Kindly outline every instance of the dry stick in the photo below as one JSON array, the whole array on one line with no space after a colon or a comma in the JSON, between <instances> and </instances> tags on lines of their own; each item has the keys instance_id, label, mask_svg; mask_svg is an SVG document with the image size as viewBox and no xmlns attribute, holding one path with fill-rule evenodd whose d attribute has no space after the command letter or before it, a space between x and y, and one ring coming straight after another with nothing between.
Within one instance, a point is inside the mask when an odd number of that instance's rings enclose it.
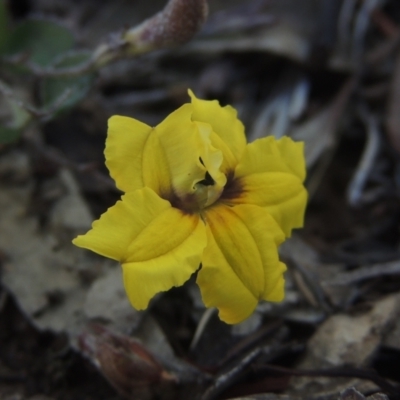
<instances>
[{"instance_id":1,"label":"dry stick","mask_svg":"<svg viewBox=\"0 0 400 400\"><path fill-rule=\"evenodd\" d=\"M360 107L358 111L360 116L367 128L367 142L363 154L351 181L348 188L347 197L349 204L353 206L357 206L360 204L363 193L362 193L374 165L375 160L379 152L381 139L378 124L376 117L371 115L365 107Z\"/></svg>"},{"instance_id":2,"label":"dry stick","mask_svg":"<svg viewBox=\"0 0 400 400\"><path fill-rule=\"evenodd\" d=\"M375 9L371 15L371 19L381 30L387 36L387 40L382 43L379 43L375 48L365 54L365 61L366 65L370 67L377 66L381 65L383 61L396 51L400 43L400 28L390 20L388 16L381 11L383 10Z\"/></svg>"},{"instance_id":3,"label":"dry stick","mask_svg":"<svg viewBox=\"0 0 400 400\"><path fill-rule=\"evenodd\" d=\"M24 104L21 100L16 97L15 94L4 82L0 81L0 93L10 100L15 102L18 106L22 108L34 116L37 112L37 110L33 107L29 105Z\"/></svg>"},{"instance_id":4,"label":"dry stick","mask_svg":"<svg viewBox=\"0 0 400 400\"><path fill-rule=\"evenodd\" d=\"M201 398L201 400L211 400L215 399L225 390L240 379L244 373L250 372L250 363L258 357L262 357L265 361L273 359L281 355L289 350L293 352L294 351L304 350L304 346L302 344L291 343L278 347L273 345L261 347L255 349L249 353L242 359L231 369L217 377L214 382L206 391Z\"/></svg>"},{"instance_id":5,"label":"dry stick","mask_svg":"<svg viewBox=\"0 0 400 400\"><path fill-rule=\"evenodd\" d=\"M331 285L345 286L369 279L378 278L383 276L400 275L400 263L397 259L396 261L384 263L381 263L370 266L359 268L353 271L340 273L335 277L328 282Z\"/></svg>"},{"instance_id":6,"label":"dry stick","mask_svg":"<svg viewBox=\"0 0 400 400\"><path fill-rule=\"evenodd\" d=\"M0 58L0 63L5 63L11 65L20 65L25 67L34 75L38 77L74 77L83 75L97 70L109 63L128 56L134 56L182 44L190 40L198 31L205 21L208 13L208 5L206 0L169 0L163 10L137 26L109 35L108 40L101 44L93 51L89 60L77 66L58 68L52 66L43 68L28 60L25 53L14 56ZM66 91L46 110L38 109L21 101L6 84L0 81L0 93L11 99L33 116L39 118L49 117L62 105L70 95L71 91Z\"/></svg>"},{"instance_id":7,"label":"dry stick","mask_svg":"<svg viewBox=\"0 0 400 400\"><path fill-rule=\"evenodd\" d=\"M265 364L262 365L253 365L251 367L254 372L277 373L290 376L331 377L345 377L362 379L372 381L384 391L391 395L400 396L400 385L394 386L385 379L378 375L375 371L358 369L359 368L346 367L316 370L300 370ZM216 379L213 385L208 388L201 398L201 400L214 400L236 380L250 365L250 363L260 356L270 356L264 348L257 348L250 353L245 357L236 365L230 370Z\"/></svg>"},{"instance_id":8,"label":"dry stick","mask_svg":"<svg viewBox=\"0 0 400 400\"><path fill-rule=\"evenodd\" d=\"M250 353L245 357L233 368L225 374L217 378L215 382L212 386L208 388L201 398L201 400L212 400L216 398L223 391L230 386L231 382L257 357L262 354L262 349L258 348Z\"/></svg>"},{"instance_id":9,"label":"dry stick","mask_svg":"<svg viewBox=\"0 0 400 400\"><path fill-rule=\"evenodd\" d=\"M49 67L43 68L34 63L27 61L23 54L14 57L2 58L0 61L15 65L22 65L29 69L37 77L76 77L97 70L113 61L130 56L136 56L153 51L179 45L187 42L198 32L205 21L208 14L208 5L206 0L169 0L164 9L137 26L110 34L107 40L99 45L93 51L89 60L77 66L61 68Z\"/></svg>"},{"instance_id":10,"label":"dry stick","mask_svg":"<svg viewBox=\"0 0 400 400\"><path fill-rule=\"evenodd\" d=\"M255 372L278 373L285 375L304 377L302 376L319 377L333 377L337 378L340 377L357 378L372 381L383 390L392 395L396 396L396 397L400 395L400 385L393 385L372 370L365 370L349 367L335 368L316 370L300 370L271 365L265 364L267 365L256 365L252 367Z\"/></svg>"},{"instance_id":11,"label":"dry stick","mask_svg":"<svg viewBox=\"0 0 400 400\"><path fill-rule=\"evenodd\" d=\"M364 48L365 38L370 22L370 16L371 12L379 7L383 0L364 0L361 6L360 10L355 18L355 28L354 28L352 41L353 47L353 52L352 56L353 60L357 65L362 59L364 52Z\"/></svg>"},{"instance_id":12,"label":"dry stick","mask_svg":"<svg viewBox=\"0 0 400 400\"><path fill-rule=\"evenodd\" d=\"M216 366L217 370L221 368L229 362L230 362L240 354L245 352L246 350L250 350L254 345L255 343L260 342L268 337L270 337L274 340L274 344L270 344L264 348L264 353L266 352L265 348L273 346L274 350L276 348L275 344L278 344L284 340L287 336L287 328L283 326L283 320L278 320L276 321L264 326L260 329L253 333L247 336L230 349L226 354Z\"/></svg>"},{"instance_id":13,"label":"dry stick","mask_svg":"<svg viewBox=\"0 0 400 400\"><path fill-rule=\"evenodd\" d=\"M8 57L4 57L0 58L0 62L8 65L15 66L22 66L26 68L34 75L38 77L73 77L80 76L95 70L96 61L93 57L85 62L79 65L71 67L55 68L57 67L42 67L30 61L27 61L23 55L17 54L19 55Z\"/></svg>"},{"instance_id":14,"label":"dry stick","mask_svg":"<svg viewBox=\"0 0 400 400\"><path fill-rule=\"evenodd\" d=\"M331 110L328 122L328 124L334 124L334 127L342 115L350 97L359 83L360 79L360 75L357 74L347 80L341 88L330 106ZM326 171L334 155L334 151L338 145L338 140L335 140L331 150L327 153L326 157L322 157L319 167L308 181L307 188L310 198L312 198L316 192L320 184L324 177Z\"/></svg>"},{"instance_id":15,"label":"dry stick","mask_svg":"<svg viewBox=\"0 0 400 400\"><path fill-rule=\"evenodd\" d=\"M0 80L0 93L2 94L10 100L16 103L19 107L23 109L36 118L45 119L49 117L55 113L70 96L72 92L71 89L64 90L62 94L57 98L51 106L46 109L39 109L31 105L27 104L18 98L15 94L5 83Z\"/></svg>"},{"instance_id":16,"label":"dry stick","mask_svg":"<svg viewBox=\"0 0 400 400\"><path fill-rule=\"evenodd\" d=\"M391 38L396 38L400 34L400 30L397 24L387 15L380 9L375 9L370 16L372 21L381 31L386 37Z\"/></svg>"},{"instance_id":17,"label":"dry stick","mask_svg":"<svg viewBox=\"0 0 400 400\"><path fill-rule=\"evenodd\" d=\"M338 34L338 38L337 42L338 46L338 53L350 57L354 65L358 66L363 59L365 36L370 23L370 16L371 12L376 10L382 0L364 0L359 10L357 10L357 0L343 0L338 19L338 25L337 30Z\"/></svg>"},{"instance_id":18,"label":"dry stick","mask_svg":"<svg viewBox=\"0 0 400 400\"><path fill-rule=\"evenodd\" d=\"M197 345L201 337L205 330L208 323L213 315L216 311L216 309L212 308L210 308L205 310L198 324L194 335L189 348L192 352Z\"/></svg>"},{"instance_id":19,"label":"dry stick","mask_svg":"<svg viewBox=\"0 0 400 400\"><path fill-rule=\"evenodd\" d=\"M293 275L295 282L300 292L304 296L311 306L320 308L326 313L330 314L333 310L333 306L330 301L317 276L309 270L292 258L292 259L287 260L287 264L290 269L294 274Z\"/></svg>"},{"instance_id":20,"label":"dry stick","mask_svg":"<svg viewBox=\"0 0 400 400\"><path fill-rule=\"evenodd\" d=\"M351 35L351 27L352 23L353 15L355 11L356 3L354 0L343 0L343 1L338 19L338 28L337 30L338 34L338 38L337 43L340 45L338 50L340 54L347 54L350 46L349 42L349 38Z\"/></svg>"}]
</instances>

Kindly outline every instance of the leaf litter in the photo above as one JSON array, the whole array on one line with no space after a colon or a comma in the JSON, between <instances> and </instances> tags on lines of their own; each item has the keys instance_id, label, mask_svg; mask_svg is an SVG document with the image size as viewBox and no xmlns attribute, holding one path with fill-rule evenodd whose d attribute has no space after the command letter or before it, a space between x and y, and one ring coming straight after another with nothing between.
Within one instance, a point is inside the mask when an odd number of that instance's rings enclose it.
<instances>
[{"instance_id":1,"label":"leaf litter","mask_svg":"<svg viewBox=\"0 0 400 400\"><path fill-rule=\"evenodd\" d=\"M51 104L44 115L36 92L44 83L34 70L13 93L39 103L22 109L40 111L17 132L20 141L0 145L0 400L105 399L238 399L289 400L306 399L379 400L400 398L400 249L398 80L399 76L398 45L400 14L396 1L264 0L240 1L212 0L208 20L193 40L174 49L156 51L134 59L124 58L99 70L83 95ZM261 303L252 317L234 328L221 323L213 311L204 309L194 282L159 295L147 312L134 311L125 297L119 265L73 247L70 242L75 235L88 229L92 220L106 210L120 195L108 178L102 159L107 117L118 112L154 124L186 100L188 86L204 98L215 98L238 109L251 140L270 134L305 140L310 198L305 225L281 249L281 256L288 266L285 301L278 304ZM75 47L95 47L108 33L120 28L121 19L137 23L159 11L166 2L101 2L101 6L89 0L74 4L41 0L26 4L9 1L11 27L36 15L74 29ZM11 75L8 56L1 56L0 75L12 87L20 81ZM23 64L30 55L26 52L11 61ZM2 104L15 100L2 91ZM39 53L47 54L38 41L33 44ZM4 120L11 119L5 109Z\"/></svg>"}]
</instances>

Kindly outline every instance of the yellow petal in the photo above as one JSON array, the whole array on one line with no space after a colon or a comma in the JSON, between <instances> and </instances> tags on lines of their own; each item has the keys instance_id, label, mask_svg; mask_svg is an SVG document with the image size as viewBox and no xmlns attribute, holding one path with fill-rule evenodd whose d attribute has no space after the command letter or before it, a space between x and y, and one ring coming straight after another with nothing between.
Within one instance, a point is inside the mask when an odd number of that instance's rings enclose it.
<instances>
[{"instance_id":1,"label":"yellow petal","mask_svg":"<svg viewBox=\"0 0 400 400\"><path fill-rule=\"evenodd\" d=\"M219 170L222 160L222 153L213 147L209 138L211 130L202 129L195 123L191 119L193 108L190 104L185 104L177 110L169 115L163 122L159 124L156 128L160 143L163 149L168 166L174 191L179 197L184 197L195 192L197 183L204 180L207 171L216 179L225 179Z\"/></svg>"},{"instance_id":2,"label":"yellow petal","mask_svg":"<svg viewBox=\"0 0 400 400\"><path fill-rule=\"evenodd\" d=\"M267 137L256 141L248 145L245 150L242 158L236 169L233 184L236 188L234 195L225 200L227 204L252 204L265 207L278 223L286 236L290 237L292 229L302 227L304 222L304 215L307 202L307 192L302 183L305 176L305 168L302 143L296 143L287 137L277 141L272 137Z\"/></svg>"},{"instance_id":3,"label":"yellow petal","mask_svg":"<svg viewBox=\"0 0 400 400\"><path fill-rule=\"evenodd\" d=\"M206 236L204 224L198 215L185 214L174 208L170 208L162 215L151 223L131 244L128 251L130 255L123 265L124 284L129 300L136 309L145 309L151 299L156 293L169 290L172 286L182 286L200 266L202 254L206 243Z\"/></svg>"},{"instance_id":4,"label":"yellow petal","mask_svg":"<svg viewBox=\"0 0 400 400\"><path fill-rule=\"evenodd\" d=\"M288 137L284 137L278 140L271 136L257 140L247 145L239 164L235 171L235 177L240 177L255 173L274 172L284 172L295 175L302 183L304 181L306 173L304 153L304 142L295 142Z\"/></svg>"},{"instance_id":5,"label":"yellow petal","mask_svg":"<svg viewBox=\"0 0 400 400\"><path fill-rule=\"evenodd\" d=\"M283 273L286 267L279 261L277 247L284 239L284 235L275 221L263 208L251 205L239 205L234 207L218 204L206 210L205 215L207 234L207 246L204 252L202 266L197 279L202 294L203 300L207 307L218 307L220 319L228 323L238 323L251 315L260 299L279 301L283 299Z\"/></svg>"},{"instance_id":6,"label":"yellow petal","mask_svg":"<svg viewBox=\"0 0 400 400\"><path fill-rule=\"evenodd\" d=\"M206 244L206 236L204 224L197 215L190 215L174 208L166 201L157 196L154 191L148 188L144 188L127 194L96 221L93 225L93 229L86 234L75 239L74 244L91 250L103 255L120 261L123 265L124 284L129 298L133 306L138 309L146 308L150 299L158 292L167 290L174 286L182 285L199 267L203 250Z\"/></svg>"},{"instance_id":7,"label":"yellow petal","mask_svg":"<svg viewBox=\"0 0 400 400\"><path fill-rule=\"evenodd\" d=\"M224 158L223 164L221 168L224 173L234 169L236 165L239 161L246 145L246 140L243 123L237 117L237 111L229 105L222 108L217 100L208 101L196 98L192 91L188 90L190 95L193 107L193 113L192 117L194 121L207 123L211 125L213 132L211 136L211 140L214 146L223 152Z\"/></svg>"},{"instance_id":8,"label":"yellow petal","mask_svg":"<svg viewBox=\"0 0 400 400\"><path fill-rule=\"evenodd\" d=\"M92 227L85 235L81 235L74 239L73 243L78 246L91 250L99 254L116 260L121 262L126 259L128 248L134 238L150 223L161 214L172 207L169 202L160 198L150 188L144 188L139 190L125 194L116 204L108 209L105 213L101 215L100 219L93 222Z\"/></svg>"},{"instance_id":9,"label":"yellow petal","mask_svg":"<svg viewBox=\"0 0 400 400\"><path fill-rule=\"evenodd\" d=\"M150 187L158 193L168 191L171 185L169 172L163 151L159 144L157 136L153 128L132 118L120 116L114 116L109 119L108 128L108 133L105 150L106 164L112 177L115 181L118 188L125 192L139 189L145 186Z\"/></svg>"},{"instance_id":10,"label":"yellow petal","mask_svg":"<svg viewBox=\"0 0 400 400\"><path fill-rule=\"evenodd\" d=\"M287 237L290 237L292 229L302 227L304 223L304 217L307 200L307 193L304 187L298 178L294 175L288 173L273 172L269 173L259 173L246 176L238 180L236 184L240 187L239 194L235 197L223 201L230 205L239 204L251 204L264 207L279 225Z\"/></svg>"},{"instance_id":11,"label":"yellow petal","mask_svg":"<svg viewBox=\"0 0 400 400\"><path fill-rule=\"evenodd\" d=\"M183 195L192 192L196 182L204 178L206 170L199 160L200 156L199 137L197 126L191 122L191 107L187 104L172 113L161 122L156 128L158 137L166 158L167 165L166 167L170 174L173 186L178 195ZM155 159L155 164L152 168L159 168Z\"/></svg>"},{"instance_id":12,"label":"yellow petal","mask_svg":"<svg viewBox=\"0 0 400 400\"><path fill-rule=\"evenodd\" d=\"M186 104L171 114L154 129L131 118L116 116L109 119L109 129L105 152L107 165L119 188L125 192L145 187L150 187L163 198L171 200L176 196L184 198L196 191L196 184L204 180L208 171L221 190L226 181L226 177L219 169L222 162L222 155L221 151L212 146L210 138L211 128L194 123L191 118L193 109L192 104ZM207 192L204 197L206 202Z\"/></svg>"},{"instance_id":13,"label":"yellow petal","mask_svg":"<svg viewBox=\"0 0 400 400\"><path fill-rule=\"evenodd\" d=\"M306 169L304 153L304 142L295 142L290 138L285 136L275 142L282 158L290 170L294 174L299 178L301 182L304 182L306 175Z\"/></svg>"}]
</instances>

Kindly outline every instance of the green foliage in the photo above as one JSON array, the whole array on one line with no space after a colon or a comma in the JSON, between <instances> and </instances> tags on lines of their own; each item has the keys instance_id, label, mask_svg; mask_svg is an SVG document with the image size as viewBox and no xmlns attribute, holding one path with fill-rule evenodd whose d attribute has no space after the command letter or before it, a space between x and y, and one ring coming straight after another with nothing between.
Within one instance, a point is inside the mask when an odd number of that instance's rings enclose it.
<instances>
[{"instance_id":1,"label":"green foliage","mask_svg":"<svg viewBox=\"0 0 400 400\"><path fill-rule=\"evenodd\" d=\"M14 128L2 126L0 124L0 145L5 144L11 143L19 139L21 133L21 129Z\"/></svg>"},{"instance_id":2,"label":"green foliage","mask_svg":"<svg viewBox=\"0 0 400 400\"><path fill-rule=\"evenodd\" d=\"M71 49L74 44L74 38L71 32L67 29L54 22L46 20L26 20L16 27L6 42L5 53L9 55L22 54L26 54L31 61L41 66L47 66L54 62L57 57Z\"/></svg>"},{"instance_id":3,"label":"green foliage","mask_svg":"<svg viewBox=\"0 0 400 400\"><path fill-rule=\"evenodd\" d=\"M8 104L8 108L10 109L12 118L10 127L11 126L18 129L21 128L26 125L26 123L30 120L31 116L21 105L14 101L9 99L6 99L6 103Z\"/></svg>"},{"instance_id":4,"label":"green foliage","mask_svg":"<svg viewBox=\"0 0 400 400\"><path fill-rule=\"evenodd\" d=\"M17 140L22 132L24 128L31 119L31 115L15 101L5 98L4 103L1 103L2 107L8 108L9 112L9 121L7 125L0 125L0 144L5 144L10 143Z\"/></svg>"},{"instance_id":5,"label":"green foliage","mask_svg":"<svg viewBox=\"0 0 400 400\"><path fill-rule=\"evenodd\" d=\"M12 29L9 23L6 4L6 0L0 0L0 54L4 56L18 56L22 63L15 65L5 63L3 66L9 74L32 73L28 67L24 65L26 61L31 62L41 67L54 69L73 68L87 62L91 54L75 53L70 52L75 43L73 34L67 29L52 21L33 19L24 21ZM35 114L36 110L38 114L50 118L55 116L61 111L72 107L86 95L91 86L93 79L93 73L71 77L62 76L58 77L43 77L39 81L40 109L36 104L32 106L28 104L24 105L20 99L17 88L8 86L5 82L0 82L5 90L0 97L3 102L0 107L5 107L9 112L3 115L4 120L0 121L0 144L10 143L18 139L24 128ZM21 84L24 92L32 90L34 86L29 87L30 80L21 79ZM35 97L28 94L27 98ZM27 109L35 111L28 113Z\"/></svg>"},{"instance_id":6,"label":"green foliage","mask_svg":"<svg viewBox=\"0 0 400 400\"><path fill-rule=\"evenodd\" d=\"M64 110L73 106L85 96L90 88L93 80L93 74L91 73L82 76L74 77L67 77L47 78L43 80L40 89L41 99L43 108L50 107L54 104L61 98L66 95L64 102L63 100L59 108ZM85 53L64 55L54 66L56 68L61 68L79 66L89 59L90 55L91 54Z\"/></svg>"}]
</instances>

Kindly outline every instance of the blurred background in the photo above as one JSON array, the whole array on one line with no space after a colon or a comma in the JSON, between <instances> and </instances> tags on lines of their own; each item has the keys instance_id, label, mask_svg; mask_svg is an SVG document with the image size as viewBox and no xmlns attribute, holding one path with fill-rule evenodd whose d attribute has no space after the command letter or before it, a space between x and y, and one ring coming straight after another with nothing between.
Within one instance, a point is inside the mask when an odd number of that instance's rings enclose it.
<instances>
[{"instance_id":1,"label":"blurred background","mask_svg":"<svg viewBox=\"0 0 400 400\"><path fill-rule=\"evenodd\" d=\"M153 42L142 52L126 41L124 33L164 9L168 1L110 0L0 0L0 400L155 399L331 399L400 398L400 22L400 2L393 0L208 0L208 18L189 12L197 1L191 0L165 25L183 21L194 31L180 32L167 41ZM71 239L90 228L92 222L121 196L104 166L104 145L109 117L116 114L130 116L154 126L172 111L189 100L188 87L200 98L217 99L236 108L250 142L267 135L305 141L309 198L305 226L281 247L281 259L288 264L286 298L281 304L261 303L252 317L235 327L222 324L213 310L205 311L193 279L183 286L157 296L146 312L136 312L128 303L122 285L121 273L118 264L72 246Z\"/></svg>"}]
</instances>

